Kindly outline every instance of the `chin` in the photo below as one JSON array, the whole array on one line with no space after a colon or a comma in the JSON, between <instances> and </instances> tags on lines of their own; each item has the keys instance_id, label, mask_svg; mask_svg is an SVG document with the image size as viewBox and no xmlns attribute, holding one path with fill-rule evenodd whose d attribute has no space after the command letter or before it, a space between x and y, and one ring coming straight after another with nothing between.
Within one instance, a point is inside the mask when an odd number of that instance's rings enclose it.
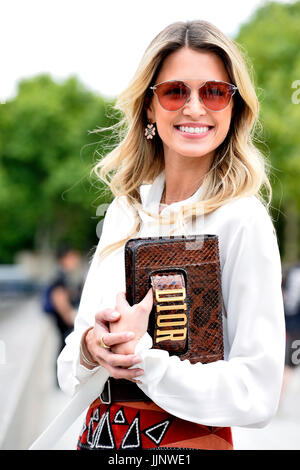
<instances>
[{"instance_id":1,"label":"chin","mask_svg":"<svg viewBox=\"0 0 300 470\"><path fill-rule=\"evenodd\" d=\"M209 148L207 149L200 149L194 148L196 149L177 149L175 152L180 156L187 158L199 158L204 157L213 152L214 152L214 149Z\"/></svg>"}]
</instances>

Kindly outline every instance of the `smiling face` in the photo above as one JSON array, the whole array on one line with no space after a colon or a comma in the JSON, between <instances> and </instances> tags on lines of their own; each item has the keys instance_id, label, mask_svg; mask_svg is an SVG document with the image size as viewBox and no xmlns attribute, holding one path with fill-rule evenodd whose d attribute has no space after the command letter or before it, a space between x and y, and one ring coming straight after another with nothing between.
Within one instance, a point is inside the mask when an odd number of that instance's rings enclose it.
<instances>
[{"instance_id":1,"label":"smiling face","mask_svg":"<svg viewBox=\"0 0 300 470\"><path fill-rule=\"evenodd\" d=\"M200 52L185 47L170 54L164 61L156 80L155 84L171 80L182 80L192 88L190 100L179 111L167 111L160 104L156 95L154 95L147 111L148 120L156 123L157 131L163 143L165 158L186 157L201 157L202 162L209 166L213 159L216 148L224 141L230 126L233 104L233 98L224 110L216 112L205 108L199 98L198 89L206 80L218 80L230 83L230 79L222 61L216 54L204 51ZM191 127L200 129L195 132L190 130ZM209 129L205 129L208 125Z\"/></svg>"}]
</instances>

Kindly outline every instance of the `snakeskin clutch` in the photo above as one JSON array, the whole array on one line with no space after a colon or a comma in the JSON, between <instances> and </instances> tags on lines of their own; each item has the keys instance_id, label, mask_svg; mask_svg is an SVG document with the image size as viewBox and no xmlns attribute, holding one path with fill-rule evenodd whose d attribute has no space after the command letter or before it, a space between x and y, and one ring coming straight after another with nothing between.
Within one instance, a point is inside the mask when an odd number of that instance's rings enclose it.
<instances>
[{"instance_id":1,"label":"snakeskin clutch","mask_svg":"<svg viewBox=\"0 0 300 470\"><path fill-rule=\"evenodd\" d=\"M207 363L223 359L224 354L223 339L221 274L219 256L218 237L214 235L194 235L188 236L152 237L131 239L126 242L125 249L126 296L130 305L139 303L144 297L152 286L154 302L152 310L150 314L148 331L153 340L153 348L160 348L168 351L170 355L177 355L182 360L187 359L192 363L200 362Z\"/></svg>"}]
</instances>

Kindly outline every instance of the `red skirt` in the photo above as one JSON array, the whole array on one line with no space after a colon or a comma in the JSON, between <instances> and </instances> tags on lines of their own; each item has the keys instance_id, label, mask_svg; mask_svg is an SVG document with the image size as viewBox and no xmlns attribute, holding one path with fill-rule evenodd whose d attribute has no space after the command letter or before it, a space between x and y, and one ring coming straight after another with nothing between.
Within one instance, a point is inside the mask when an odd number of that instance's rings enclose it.
<instances>
[{"instance_id":1,"label":"red skirt","mask_svg":"<svg viewBox=\"0 0 300 470\"><path fill-rule=\"evenodd\" d=\"M116 402L109 405L104 405L99 398L90 405L78 441L77 450L138 450L159 448L164 449L174 448L189 449L224 450L233 450L231 427L221 427L205 426L180 419L164 411L152 402Z\"/></svg>"}]
</instances>

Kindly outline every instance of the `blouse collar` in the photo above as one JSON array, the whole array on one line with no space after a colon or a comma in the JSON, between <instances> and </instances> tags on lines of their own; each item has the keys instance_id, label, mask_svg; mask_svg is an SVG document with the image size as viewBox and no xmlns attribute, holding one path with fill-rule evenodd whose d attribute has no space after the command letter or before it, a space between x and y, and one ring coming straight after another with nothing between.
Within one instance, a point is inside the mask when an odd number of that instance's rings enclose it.
<instances>
[{"instance_id":1,"label":"blouse collar","mask_svg":"<svg viewBox=\"0 0 300 470\"><path fill-rule=\"evenodd\" d=\"M142 201L143 209L147 210L147 211L158 215L160 203L165 183L165 170L163 170L154 180L152 184L148 185L143 185L140 192ZM202 186L200 185L196 192L192 195L186 199L180 201L174 202L164 208L161 212L161 214L170 210L175 211L180 207L186 204L198 201L202 190Z\"/></svg>"}]
</instances>

